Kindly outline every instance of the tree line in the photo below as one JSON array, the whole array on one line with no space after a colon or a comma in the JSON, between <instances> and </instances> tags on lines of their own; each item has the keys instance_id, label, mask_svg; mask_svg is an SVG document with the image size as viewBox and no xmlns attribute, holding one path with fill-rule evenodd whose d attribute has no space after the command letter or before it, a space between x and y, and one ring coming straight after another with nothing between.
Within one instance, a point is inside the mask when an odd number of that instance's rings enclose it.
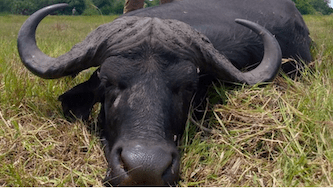
<instances>
[{"instance_id":1,"label":"tree line","mask_svg":"<svg viewBox=\"0 0 333 188\"><path fill-rule=\"evenodd\" d=\"M328 15L333 13L333 9L329 6L330 0L293 0L291 1L295 2L296 6L301 13L302 14L315 14L320 13L318 14Z\"/></svg>"},{"instance_id":2,"label":"tree line","mask_svg":"<svg viewBox=\"0 0 333 188\"><path fill-rule=\"evenodd\" d=\"M5 13L13 14L30 15L36 11L46 6L59 3L65 3L69 4L69 7L63 10L53 13L58 14L71 15L74 7L75 7L75 15L96 15L101 14L105 15L118 14L122 14L125 0L0 0L0 12ZM156 0L145 0L145 5L146 7L158 5L160 1Z\"/></svg>"},{"instance_id":3,"label":"tree line","mask_svg":"<svg viewBox=\"0 0 333 188\"><path fill-rule=\"evenodd\" d=\"M58 3L69 3L69 8L59 11L54 14L60 14L71 15L74 7L75 7L75 15L96 15L101 14L105 15L118 14L122 14L125 0L0 0L0 12L4 13L13 14L30 15L34 12L46 6ZM333 13L333 9L328 5L330 0L292 0L296 5L296 6L302 14L319 14L328 15ZM159 0L145 0L145 6L149 7L151 6L155 6L159 4Z\"/></svg>"}]
</instances>

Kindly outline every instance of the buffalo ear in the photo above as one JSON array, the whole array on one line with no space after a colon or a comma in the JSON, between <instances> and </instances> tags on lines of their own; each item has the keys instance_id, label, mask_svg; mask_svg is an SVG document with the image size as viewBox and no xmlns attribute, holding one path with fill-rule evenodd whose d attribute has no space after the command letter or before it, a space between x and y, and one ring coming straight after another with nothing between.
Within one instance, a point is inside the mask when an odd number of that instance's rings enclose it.
<instances>
[{"instance_id":1,"label":"buffalo ear","mask_svg":"<svg viewBox=\"0 0 333 188\"><path fill-rule=\"evenodd\" d=\"M82 83L74 87L66 92L60 96L59 96L58 100L61 101L62 105L63 112L66 118L73 121L77 118L85 121L88 120L90 114L94 104L99 100L98 92L96 92L96 91L100 84L100 80L98 76L99 69L98 68L93 74L88 81Z\"/></svg>"}]
</instances>

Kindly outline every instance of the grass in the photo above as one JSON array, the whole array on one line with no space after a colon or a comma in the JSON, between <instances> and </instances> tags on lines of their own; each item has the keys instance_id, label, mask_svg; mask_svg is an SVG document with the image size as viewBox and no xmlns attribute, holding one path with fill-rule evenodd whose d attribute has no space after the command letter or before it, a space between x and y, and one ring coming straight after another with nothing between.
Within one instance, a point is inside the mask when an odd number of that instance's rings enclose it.
<instances>
[{"instance_id":1,"label":"grass","mask_svg":"<svg viewBox=\"0 0 333 188\"><path fill-rule=\"evenodd\" d=\"M296 80L280 77L266 87L258 86L251 87L247 86L231 88L216 82L210 89L210 95L205 118L196 122L215 131L208 133L197 128L192 122L188 121L181 148L182 156L182 168L180 186L332 186L333 182L333 133L333 58L333 16L304 16L305 20L310 29L312 38L315 42L313 68L305 70L301 79ZM96 125L96 114L87 125L81 122L68 123L63 116L57 97L65 91L88 78L92 71L85 71L74 79L66 78L55 80L43 80L30 73L21 63L16 48L16 39L19 28L27 17L7 15L0 17L0 174L0 186L102 186L101 182L106 172L106 162L97 136L93 133ZM42 51L54 57L58 56L66 52L75 44L83 40L87 34L99 25L112 20L116 17L104 16L86 17L74 16L48 16L41 24L37 31L37 42Z\"/></svg>"}]
</instances>

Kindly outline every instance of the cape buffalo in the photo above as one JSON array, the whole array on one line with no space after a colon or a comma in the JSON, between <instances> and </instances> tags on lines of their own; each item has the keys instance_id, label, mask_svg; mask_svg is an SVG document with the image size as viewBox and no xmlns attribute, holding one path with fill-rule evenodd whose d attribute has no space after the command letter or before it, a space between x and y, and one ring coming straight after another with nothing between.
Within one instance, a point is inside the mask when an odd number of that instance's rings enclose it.
<instances>
[{"instance_id":1,"label":"cape buffalo","mask_svg":"<svg viewBox=\"0 0 333 188\"><path fill-rule=\"evenodd\" d=\"M88 81L76 86L59 97L65 115L84 119L88 118L94 103L102 103L98 120L109 168L105 180L106 184L117 185L173 185L179 178L180 157L177 148L177 144L183 133L188 114L190 104L196 92L200 92L200 85L204 80L204 75L209 75L217 79L230 82L253 84L272 81L279 71L281 64L281 57L290 57L307 63L311 60L309 31L295 5L289 0L182 0L151 8L137 10L121 16L112 22L100 26L89 34L85 40L75 45L68 53L56 58L49 57L38 49L35 39L35 30L41 20L51 12L66 7L66 4L53 5L42 9L31 15L23 25L18 36L18 50L23 64L36 75L49 80L75 74L90 67L99 67ZM293 69L291 64L285 64L281 66L287 73Z\"/></svg>"}]
</instances>

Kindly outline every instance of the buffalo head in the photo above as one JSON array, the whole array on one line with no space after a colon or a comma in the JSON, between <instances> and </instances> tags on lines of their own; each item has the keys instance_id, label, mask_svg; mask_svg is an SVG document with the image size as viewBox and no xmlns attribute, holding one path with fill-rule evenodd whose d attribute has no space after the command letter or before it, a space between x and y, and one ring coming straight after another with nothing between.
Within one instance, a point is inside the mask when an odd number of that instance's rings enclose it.
<instances>
[{"instance_id":1,"label":"buffalo head","mask_svg":"<svg viewBox=\"0 0 333 188\"><path fill-rule=\"evenodd\" d=\"M159 185L167 185L174 184L179 178L180 157L177 148L177 144L183 132L191 101L197 90L197 86L200 79L199 74L208 74L222 80L250 84L271 81L277 74L280 66L281 56L279 45L275 39L267 30L252 22L244 20L235 20L240 24L244 25L260 35L264 42L265 53L262 62L255 69L243 73L233 66L224 55L219 53L210 42L208 38L182 22L174 20L166 20L148 17L123 17L99 27L88 35L84 41L76 45L67 53L57 58L52 58L46 55L38 49L35 39L35 30L41 20L52 11L67 6L66 4L58 4L41 9L28 18L21 28L18 37L18 50L23 64L33 73L43 78L54 79L78 73L83 70L92 67L99 67L89 80L73 88L59 97L66 117L72 115L80 118L87 119L94 104L100 102L102 105L98 120L101 128L101 137L109 167L104 181L113 185L134 185L138 184Z\"/></svg>"}]
</instances>

